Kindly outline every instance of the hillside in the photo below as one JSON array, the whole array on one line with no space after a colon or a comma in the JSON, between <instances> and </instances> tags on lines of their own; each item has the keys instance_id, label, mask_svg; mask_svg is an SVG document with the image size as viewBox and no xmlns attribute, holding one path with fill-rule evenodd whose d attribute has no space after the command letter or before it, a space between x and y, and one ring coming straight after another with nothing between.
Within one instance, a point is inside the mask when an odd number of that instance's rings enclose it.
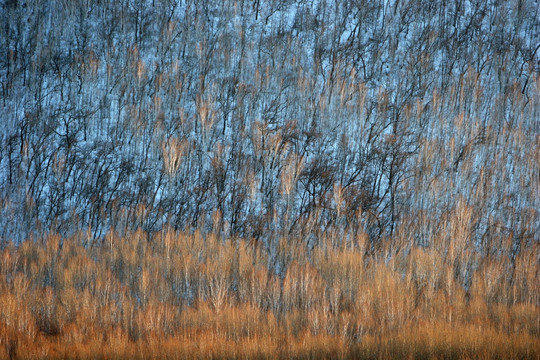
<instances>
[{"instance_id":1,"label":"hillside","mask_svg":"<svg viewBox=\"0 0 540 360\"><path fill-rule=\"evenodd\" d=\"M3 0L0 6L0 249L0 334L0 357L38 356L33 344L42 344L49 357L68 355L71 344L105 344L120 357L149 356L163 342L188 348L208 340L217 347L199 357L304 356L384 358L390 356L473 358L533 358L538 355L540 328L539 248L540 240L540 8L535 0L306 1L76 0L67 1ZM277 351L282 338L292 339L289 350ZM406 334L420 334L415 348ZM463 344L461 338L481 339Z\"/></svg>"}]
</instances>

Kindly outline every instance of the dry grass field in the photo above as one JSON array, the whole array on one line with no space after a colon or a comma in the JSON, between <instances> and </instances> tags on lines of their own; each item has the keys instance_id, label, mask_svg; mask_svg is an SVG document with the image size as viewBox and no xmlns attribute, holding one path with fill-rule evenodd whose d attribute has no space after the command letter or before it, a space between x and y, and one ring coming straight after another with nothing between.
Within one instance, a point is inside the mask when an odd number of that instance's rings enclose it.
<instances>
[{"instance_id":1,"label":"dry grass field","mask_svg":"<svg viewBox=\"0 0 540 360\"><path fill-rule=\"evenodd\" d=\"M0 265L0 358L154 359L349 359L534 359L540 357L540 324L537 246L521 253L516 260L513 281L505 280L508 264L506 258L486 257L472 272L470 285L466 291L456 278L456 269L468 254L464 251L452 257L445 252L414 247L400 250L389 261L384 246L373 254L366 254L364 236L334 247L330 238L308 252L291 245L294 241L280 241L279 251L284 254L281 275L269 271L268 256L255 243L237 239L221 239L216 236L169 231L148 236L139 230L122 238L110 233L102 244L84 247L85 233L64 240L55 235L26 241L18 247L9 246L2 251Z\"/></svg>"}]
</instances>

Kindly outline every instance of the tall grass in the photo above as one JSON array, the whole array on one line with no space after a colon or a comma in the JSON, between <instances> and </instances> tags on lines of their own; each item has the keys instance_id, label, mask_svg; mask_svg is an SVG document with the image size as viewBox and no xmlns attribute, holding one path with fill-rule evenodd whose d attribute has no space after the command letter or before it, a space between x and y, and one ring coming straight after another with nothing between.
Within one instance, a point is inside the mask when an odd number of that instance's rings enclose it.
<instances>
[{"instance_id":1,"label":"tall grass","mask_svg":"<svg viewBox=\"0 0 540 360\"><path fill-rule=\"evenodd\" d=\"M280 241L279 250L289 258L280 260L280 270L259 243L195 232L191 234L169 230L149 235L140 230L121 237L111 231L100 245L86 246L85 232L65 239L53 234L38 240L29 239L19 246L5 245L0 258L0 358L304 358L308 359L339 358L384 359L388 358L453 359L531 359L540 357L540 324L537 245L523 248L511 267L506 256L491 256L475 260L475 266L462 266L475 254L458 240L447 246L420 247L415 245L397 250L395 245L406 241L397 239L372 252L367 252L364 235L350 242L326 238L311 250L295 251L292 244L301 244L291 239Z\"/></svg>"}]
</instances>

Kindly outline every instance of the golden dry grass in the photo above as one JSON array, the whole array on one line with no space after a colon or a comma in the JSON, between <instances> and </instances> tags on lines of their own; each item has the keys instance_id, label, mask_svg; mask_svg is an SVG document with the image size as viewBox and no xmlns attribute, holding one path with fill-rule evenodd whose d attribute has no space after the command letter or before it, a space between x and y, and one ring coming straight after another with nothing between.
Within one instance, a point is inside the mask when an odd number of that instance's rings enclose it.
<instances>
[{"instance_id":1,"label":"golden dry grass","mask_svg":"<svg viewBox=\"0 0 540 360\"><path fill-rule=\"evenodd\" d=\"M54 234L38 242L29 240L17 247L6 246L0 256L0 358L36 359L40 358L115 359L135 358L206 359L351 359L534 359L540 357L540 316L536 275L539 266L533 262L535 247L522 250L514 269L518 281L509 282L505 273L508 264L505 258L485 258L471 274L472 284L467 290L455 270L457 261L467 253L443 258L439 249L413 247L406 256L397 254L390 258L381 254L367 255L361 242L346 246L324 241L307 256L298 250L289 252L282 274L271 271L270 257L256 243L235 239L221 239L213 235L187 234L173 231L148 237L140 231L123 237L110 233L101 245L87 248L82 237L62 239ZM282 241L280 246L290 249L294 242ZM388 254L391 250L383 246L381 252Z\"/></svg>"}]
</instances>

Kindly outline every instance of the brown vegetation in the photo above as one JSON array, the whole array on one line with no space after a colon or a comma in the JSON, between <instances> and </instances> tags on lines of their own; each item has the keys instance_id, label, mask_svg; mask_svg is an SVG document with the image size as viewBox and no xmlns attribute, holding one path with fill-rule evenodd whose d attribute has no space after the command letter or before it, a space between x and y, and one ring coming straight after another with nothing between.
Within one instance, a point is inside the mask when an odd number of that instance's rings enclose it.
<instances>
[{"instance_id":1,"label":"brown vegetation","mask_svg":"<svg viewBox=\"0 0 540 360\"><path fill-rule=\"evenodd\" d=\"M536 359L540 357L540 45L540 8L535 0L384 0L151 0L0 0L0 358L195 358Z\"/></svg>"},{"instance_id":2,"label":"brown vegetation","mask_svg":"<svg viewBox=\"0 0 540 360\"><path fill-rule=\"evenodd\" d=\"M334 239L326 238L311 251L290 248L293 240L280 242L279 251L289 254L280 275L270 270L269 256L253 242L232 238L222 239L214 235L188 234L171 230L146 236L141 230L120 238L112 231L102 243L88 248L86 233L63 239L55 235L25 241L19 247L8 246L2 251L0 266L0 358L259 358L350 358L383 359L392 358L449 359L534 359L540 356L540 325L537 244L523 250L516 261L514 281L507 281L507 257L486 257L470 270L471 286L464 286L459 269L462 259L471 256L468 249L454 249L457 253L449 257L446 249L410 248L392 253L390 245L403 244L406 239L396 238L370 255L366 254L365 234L336 246Z\"/></svg>"}]
</instances>

